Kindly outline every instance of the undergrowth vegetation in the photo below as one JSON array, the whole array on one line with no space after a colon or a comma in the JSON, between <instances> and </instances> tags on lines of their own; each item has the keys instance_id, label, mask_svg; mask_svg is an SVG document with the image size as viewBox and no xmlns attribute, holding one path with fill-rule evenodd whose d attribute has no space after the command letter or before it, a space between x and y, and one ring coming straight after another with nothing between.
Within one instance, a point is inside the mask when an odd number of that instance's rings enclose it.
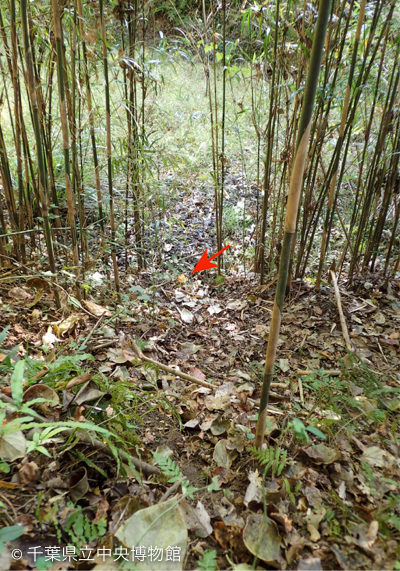
<instances>
[{"instance_id":1,"label":"undergrowth vegetation","mask_svg":"<svg viewBox=\"0 0 400 571\"><path fill-rule=\"evenodd\" d=\"M400 569L399 421L400 271L400 111L400 16L397 0L340 0L251 2L117 1L0 0L0 486L0 566L22 569L79 568L86 549L97 550L89 568L165 571L188 569Z\"/></svg>"}]
</instances>

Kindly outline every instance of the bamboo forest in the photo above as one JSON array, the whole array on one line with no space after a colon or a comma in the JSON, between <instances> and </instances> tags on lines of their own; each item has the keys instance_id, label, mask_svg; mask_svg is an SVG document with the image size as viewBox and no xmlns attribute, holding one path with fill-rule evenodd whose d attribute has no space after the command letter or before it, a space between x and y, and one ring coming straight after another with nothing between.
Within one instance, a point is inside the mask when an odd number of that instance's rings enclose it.
<instances>
[{"instance_id":1,"label":"bamboo forest","mask_svg":"<svg viewBox=\"0 0 400 571\"><path fill-rule=\"evenodd\" d=\"M394 0L0 0L0 571L93 571L400 570L400 2Z\"/></svg>"}]
</instances>

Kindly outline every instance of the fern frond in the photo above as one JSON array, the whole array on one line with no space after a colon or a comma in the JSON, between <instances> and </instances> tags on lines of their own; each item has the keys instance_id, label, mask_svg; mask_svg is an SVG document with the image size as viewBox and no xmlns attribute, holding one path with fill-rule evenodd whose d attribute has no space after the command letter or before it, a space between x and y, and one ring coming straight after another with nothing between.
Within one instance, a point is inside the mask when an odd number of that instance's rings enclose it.
<instances>
[{"instance_id":1,"label":"fern frond","mask_svg":"<svg viewBox=\"0 0 400 571\"><path fill-rule=\"evenodd\" d=\"M168 479L168 483L174 483L184 477L180 470L179 466L170 458L162 455L156 452L153 452L153 455L156 462L161 471Z\"/></svg>"}]
</instances>

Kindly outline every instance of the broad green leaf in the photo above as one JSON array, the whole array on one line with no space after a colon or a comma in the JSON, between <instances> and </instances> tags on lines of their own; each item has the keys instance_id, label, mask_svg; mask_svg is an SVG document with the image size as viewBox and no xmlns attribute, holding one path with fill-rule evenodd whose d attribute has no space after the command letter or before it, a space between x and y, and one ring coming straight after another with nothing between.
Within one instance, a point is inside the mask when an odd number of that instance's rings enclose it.
<instances>
[{"instance_id":1,"label":"broad green leaf","mask_svg":"<svg viewBox=\"0 0 400 571\"><path fill-rule=\"evenodd\" d=\"M7 326L0 334L0 346L6 338L9 330L10 326Z\"/></svg>"},{"instance_id":2,"label":"broad green leaf","mask_svg":"<svg viewBox=\"0 0 400 571\"><path fill-rule=\"evenodd\" d=\"M306 427L306 429L307 431L322 439L323 440L327 439L326 438L325 434L317 428L312 425L310 425Z\"/></svg>"},{"instance_id":3,"label":"broad green leaf","mask_svg":"<svg viewBox=\"0 0 400 571\"><path fill-rule=\"evenodd\" d=\"M16 363L11 379L11 386L12 396L15 403L18 408L20 408L22 404L23 398L23 379L25 364L25 360L21 360Z\"/></svg>"},{"instance_id":4,"label":"broad green leaf","mask_svg":"<svg viewBox=\"0 0 400 571\"><path fill-rule=\"evenodd\" d=\"M0 542L4 543L10 541L12 541L18 538L25 533L25 529L24 526L20 525L12 525L14 526L3 527L0 531Z\"/></svg>"}]
</instances>

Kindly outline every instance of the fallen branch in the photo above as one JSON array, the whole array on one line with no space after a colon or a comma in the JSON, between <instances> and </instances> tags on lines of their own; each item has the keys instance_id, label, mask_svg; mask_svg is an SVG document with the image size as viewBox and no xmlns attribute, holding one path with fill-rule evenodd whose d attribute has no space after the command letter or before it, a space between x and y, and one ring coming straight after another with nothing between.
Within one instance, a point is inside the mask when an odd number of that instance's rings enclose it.
<instances>
[{"instance_id":1,"label":"fallen branch","mask_svg":"<svg viewBox=\"0 0 400 571\"><path fill-rule=\"evenodd\" d=\"M191 375L189 375L173 368L165 365L159 362L149 358L145 356L133 340L130 340L133 349L135 353L139 360L147 362L160 369L173 375L179 376L181 378L192 383L215 390L216 386L210 383L201 380ZM122 348L123 354L124 352L124 348Z\"/></svg>"},{"instance_id":2,"label":"fallen branch","mask_svg":"<svg viewBox=\"0 0 400 571\"><path fill-rule=\"evenodd\" d=\"M330 273L332 277L332 284L333 282L335 296L338 309L340 320L343 336L345 342L348 350L353 352L354 350L352 343L350 339L348 330L346 322L341 303L340 293L335 273L332 269Z\"/></svg>"},{"instance_id":3,"label":"fallen branch","mask_svg":"<svg viewBox=\"0 0 400 571\"><path fill-rule=\"evenodd\" d=\"M333 369L331 370L329 369L325 370L324 368L324 373L330 376L340 376L342 371ZM314 370L310 370L306 369L308 370L299 370L297 371L299 375L310 375L315 374L319 371Z\"/></svg>"}]
</instances>

